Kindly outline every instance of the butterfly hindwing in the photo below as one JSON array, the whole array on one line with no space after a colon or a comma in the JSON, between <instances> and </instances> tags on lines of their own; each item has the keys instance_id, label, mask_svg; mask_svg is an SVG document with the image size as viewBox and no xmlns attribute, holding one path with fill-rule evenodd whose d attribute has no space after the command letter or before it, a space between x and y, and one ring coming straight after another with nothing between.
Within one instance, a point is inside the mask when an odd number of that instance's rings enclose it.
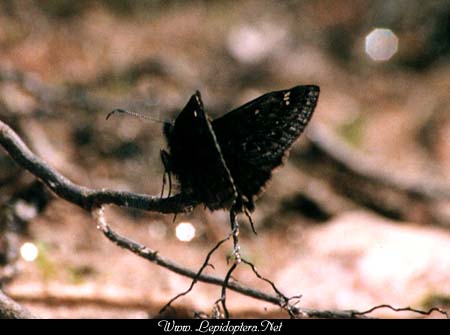
<instances>
[{"instance_id":1,"label":"butterfly hindwing","mask_svg":"<svg viewBox=\"0 0 450 335\"><path fill-rule=\"evenodd\" d=\"M273 169L281 165L294 141L300 136L310 119L318 100L319 86L310 85L308 86L297 86L290 89L268 93L228 113L212 122L212 127L220 147L224 159L230 171L239 194L244 196L243 203L248 209L253 210L253 199L259 194L266 182L270 179Z\"/></svg>"}]
</instances>

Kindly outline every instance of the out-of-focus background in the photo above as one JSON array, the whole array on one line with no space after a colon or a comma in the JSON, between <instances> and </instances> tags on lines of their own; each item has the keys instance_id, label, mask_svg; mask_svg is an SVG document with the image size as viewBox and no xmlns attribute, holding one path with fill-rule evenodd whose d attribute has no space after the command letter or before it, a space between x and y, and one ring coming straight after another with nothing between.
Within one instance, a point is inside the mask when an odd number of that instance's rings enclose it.
<instances>
[{"instance_id":1,"label":"out-of-focus background","mask_svg":"<svg viewBox=\"0 0 450 335\"><path fill-rule=\"evenodd\" d=\"M366 309L379 304L425 308L450 306L450 57L450 3L446 1L399 0L395 1L344 0L290 1L167 1L5 0L0 2L0 117L21 135L32 150L71 180L93 188L110 188L159 195L163 171L158 151L165 146L160 124L119 115L105 122L105 115L114 108L122 108L165 120L173 120L195 90L200 89L208 113L214 118L264 93L303 84L320 84L321 96L308 133L296 142L286 165L275 173L253 216L258 233L255 237L242 217L241 253L288 295L303 295L299 306L324 309ZM89 215L77 207L57 198L0 152L0 282L4 291L38 316L62 318L89 317L140 318L153 317L169 299L189 286L190 280L146 262L106 241ZM110 224L120 232L195 270L202 264L208 250L229 233L228 213L221 211L212 213L200 207L188 215L171 216L109 207L107 213ZM176 303L175 316L193 317L194 312L211 313L214 302L220 297L220 288L199 283L191 293ZM232 293L227 298L232 317L287 317L277 307ZM243 266L233 275L240 282L270 292L271 288ZM207 273L224 276L230 244L216 254ZM379 311L377 317L418 317L411 314Z\"/></svg>"}]
</instances>

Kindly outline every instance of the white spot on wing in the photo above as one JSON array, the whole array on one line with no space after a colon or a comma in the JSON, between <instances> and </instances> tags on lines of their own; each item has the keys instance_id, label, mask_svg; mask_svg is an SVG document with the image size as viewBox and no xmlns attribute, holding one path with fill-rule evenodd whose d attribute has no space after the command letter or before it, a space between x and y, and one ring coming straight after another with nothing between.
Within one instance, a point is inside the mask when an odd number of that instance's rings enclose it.
<instances>
[{"instance_id":1,"label":"white spot on wing","mask_svg":"<svg viewBox=\"0 0 450 335\"><path fill-rule=\"evenodd\" d=\"M285 93L283 97L283 100L285 103L287 107L290 103L290 94L291 92L289 91Z\"/></svg>"}]
</instances>

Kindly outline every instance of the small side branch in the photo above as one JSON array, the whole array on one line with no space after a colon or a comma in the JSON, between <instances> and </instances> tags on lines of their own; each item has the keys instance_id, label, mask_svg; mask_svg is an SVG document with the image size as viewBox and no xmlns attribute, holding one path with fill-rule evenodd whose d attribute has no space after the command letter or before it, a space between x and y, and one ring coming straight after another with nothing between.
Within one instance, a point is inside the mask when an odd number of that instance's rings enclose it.
<instances>
[{"instance_id":1,"label":"small side branch","mask_svg":"<svg viewBox=\"0 0 450 335\"><path fill-rule=\"evenodd\" d=\"M263 276L258 272L254 264L248 261L243 259L242 262L250 267L255 275L261 280L264 281L270 285L275 293L279 296L279 306L284 309L288 312L291 318L296 318L298 315L298 310L295 310L295 305L301 300L301 295L290 297L288 297L281 292L276 286L274 282ZM289 302L295 300L294 305Z\"/></svg>"},{"instance_id":2,"label":"small side branch","mask_svg":"<svg viewBox=\"0 0 450 335\"><path fill-rule=\"evenodd\" d=\"M223 287L225 282L224 279L215 276L202 274L198 275L198 271L194 271L184 267L162 256L156 251L123 236L122 236L116 232L108 225L104 216L104 211L101 207L93 211L93 214L97 222L97 226L110 241L123 248L128 250L141 257L151 262L166 268L176 273L193 279L197 279L197 281L216 285ZM279 305L279 298L275 296L241 285L235 282L228 282L226 287L241 294L274 304Z\"/></svg>"},{"instance_id":3,"label":"small side branch","mask_svg":"<svg viewBox=\"0 0 450 335\"><path fill-rule=\"evenodd\" d=\"M223 244L231 238L232 234L232 233L225 238L218 242L208 253L202 265L198 271L196 276L193 279L188 289L178 294L169 301L160 311L160 313L162 313L169 307L170 307L173 302L179 298L189 293L193 288L199 279L199 278L204 270L207 266L213 266L213 265L209 263L210 259L216 250Z\"/></svg>"},{"instance_id":4,"label":"small side branch","mask_svg":"<svg viewBox=\"0 0 450 335\"><path fill-rule=\"evenodd\" d=\"M218 306L219 302L222 306L224 317L225 319L229 319L230 315L228 309L226 305L226 291L227 287L229 287L231 276L233 272L239 264L236 259L236 261L234 261L232 265L228 271L223 282L221 293L221 297L214 305ZM221 309L217 308L217 311Z\"/></svg>"},{"instance_id":5,"label":"small side branch","mask_svg":"<svg viewBox=\"0 0 450 335\"><path fill-rule=\"evenodd\" d=\"M448 313L440 308L435 307L431 308L430 309L425 311L412 308L411 307L397 308L387 304L383 304L371 308L367 310L362 312L354 311L351 313L355 316L362 316L367 315L379 309L389 309L396 312L411 312L427 316L431 315L433 312L437 312L449 319L449 317Z\"/></svg>"}]
</instances>

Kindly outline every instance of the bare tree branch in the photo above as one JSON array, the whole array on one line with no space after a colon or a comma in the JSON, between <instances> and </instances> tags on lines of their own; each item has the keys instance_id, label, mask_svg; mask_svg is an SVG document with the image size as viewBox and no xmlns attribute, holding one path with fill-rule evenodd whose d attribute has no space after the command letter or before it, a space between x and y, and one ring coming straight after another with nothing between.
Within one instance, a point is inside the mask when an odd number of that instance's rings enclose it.
<instances>
[{"instance_id":1,"label":"bare tree branch","mask_svg":"<svg viewBox=\"0 0 450 335\"><path fill-rule=\"evenodd\" d=\"M36 317L31 314L28 310L23 307L7 296L0 290L0 319L35 319Z\"/></svg>"},{"instance_id":2,"label":"bare tree branch","mask_svg":"<svg viewBox=\"0 0 450 335\"><path fill-rule=\"evenodd\" d=\"M30 172L48 186L55 194L68 201L94 213L97 217L98 227L109 240L141 257L181 275L206 283L217 285L240 293L245 295L283 307L279 296L272 295L229 281L231 273L235 266L230 268L225 279L209 275L201 274L184 267L158 254L158 252L118 234L109 227L104 219L103 212L101 205L111 204L164 213L177 213L188 210L198 204L187 195L179 195L164 199L157 197L126 192L107 190L95 190L75 184L47 165L44 161L33 154L14 131L0 120L0 143L18 165ZM364 317L373 310L364 312L350 311L334 311L292 307L292 312L298 316L322 318L353 318ZM0 313L9 313L3 307L12 304L11 300L0 296L5 305L0 305ZM17 315L33 317L25 313L23 308L13 304L19 311ZM417 310L410 311L424 314Z\"/></svg>"},{"instance_id":3,"label":"bare tree branch","mask_svg":"<svg viewBox=\"0 0 450 335\"><path fill-rule=\"evenodd\" d=\"M162 256L156 251L123 236L114 231L107 223L104 217L104 212L102 208L98 208L93 211L98 227L108 239L119 246L128 250L141 257L181 275L206 283L217 285L223 287L224 283L224 279L214 276L202 274L198 276L198 270L197 272L182 266ZM280 301L279 297L268 294L239 284L235 282L228 282L227 288L248 296L274 304L280 305Z\"/></svg>"},{"instance_id":4,"label":"bare tree branch","mask_svg":"<svg viewBox=\"0 0 450 335\"><path fill-rule=\"evenodd\" d=\"M446 183L436 177L407 177L400 171L384 166L378 161L352 148L324 126L315 124L306 130L311 143L310 149L303 153L307 156L299 162L303 171L317 178L331 186L338 199L341 195L354 203L360 205L391 219L406 221L420 221L425 223L448 228L449 216L445 209L450 199L450 188Z\"/></svg>"},{"instance_id":5,"label":"bare tree branch","mask_svg":"<svg viewBox=\"0 0 450 335\"><path fill-rule=\"evenodd\" d=\"M324 154L343 167L352 172L353 175L363 177L371 180L378 185L383 185L402 192L410 196L433 200L450 200L450 189L436 180L406 180L399 174L394 171L386 171L385 167L381 168L378 164L358 153L329 132L322 126L316 125L307 129L307 136L314 146Z\"/></svg>"},{"instance_id":6,"label":"bare tree branch","mask_svg":"<svg viewBox=\"0 0 450 335\"><path fill-rule=\"evenodd\" d=\"M181 194L168 198L162 199L158 197L122 191L107 190L107 189L96 190L75 184L48 165L41 159L35 156L23 142L17 134L7 125L0 121L0 143L9 154L15 161L19 165L30 172L48 186L56 195L89 211L94 207L100 206L104 204L113 204L121 206L164 213L177 213L189 211L197 204L190 196Z\"/></svg>"}]
</instances>

